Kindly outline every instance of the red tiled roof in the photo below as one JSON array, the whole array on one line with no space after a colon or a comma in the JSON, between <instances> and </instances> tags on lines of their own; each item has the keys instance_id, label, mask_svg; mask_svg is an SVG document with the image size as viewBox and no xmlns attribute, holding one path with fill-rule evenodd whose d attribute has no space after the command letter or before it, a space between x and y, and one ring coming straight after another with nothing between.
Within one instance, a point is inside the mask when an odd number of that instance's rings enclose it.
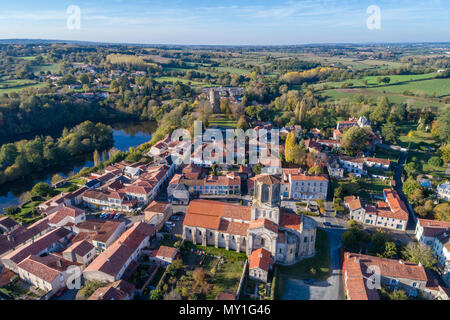
<instances>
[{"instance_id":1,"label":"red tiled roof","mask_svg":"<svg viewBox=\"0 0 450 320\"><path fill-rule=\"evenodd\" d=\"M388 189L384 189L384 193L386 198L386 201L389 205L393 213L397 218L398 219L404 220L408 220L409 215L408 214L408 209L395 190Z\"/></svg>"},{"instance_id":2,"label":"red tiled roof","mask_svg":"<svg viewBox=\"0 0 450 320\"><path fill-rule=\"evenodd\" d=\"M49 217L49 223L52 224L56 224L63 220L64 218L69 217L75 218L83 214L84 214L84 210L74 207L70 205L67 205L60 207L56 212Z\"/></svg>"},{"instance_id":3,"label":"red tiled roof","mask_svg":"<svg viewBox=\"0 0 450 320\"><path fill-rule=\"evenodd\" d=\"M154 227L144 223L139 222L134 224L131 228L126 231L109 247L98 256L84 271L85 272L100 271L115 277L139 246L146 238L151 236L155 231Z\"/></svg>"},{"instance_id":4,"label":"red tiled roof","mask_svg":"<svg viewBox=\"0 0 450 320\"><path fill-rule=\"evenodd\" d=\"M267 219L262 218L262 219L255 220L250 222L249 229L253 229L264 228L272 231L273 232L278 233L278 226L273 222Z\"/></svg>"},{"instance_id":5,"label":"red tiled roof","mask_svg":"<svg viewBox=\"0 0 450 320\"><path fill-rule=\"evenodd\" d=\"M69 247L65 250L63 251L69 253L71 252L80 256L83 257L87 254L93 249L95 248L91 243L85 240L80 241L76 242L75 242Z\"/></svg>"},{"instance_id":6,"label":"red tiled roof","mask_svg":"<svg viewBox=\"0 0 450 320\"><path fill-rule=\"evenodd\" d=\"M283 211L281 211L280 215L279 226L283 228L291 229L296 230L300 230L301 224L301 216L296 214L290 213Z\"/></svg>"},{"instance_id":7,"label":"red tiled roof","mask_svg":"<svg viewBox=\"0 0 450 320\"><path fill-rule=\"evenodd\" d=\"M32 242L13 251L4 256L3 259L11 259L15 264L19 263L25 259L30 255L34 255L38 254L63 238L71 234L72 232L62 227L50 232L36 239Z\"/></svg>"},{"instance_id":8,"label":"red tiled roof","mask_svg":"<svg viewBox=\"0 0 450 320\"><path fill-rule=\"evenodd\" d=\"M259 249L253 251L251 254L249 261L249 269L259 268L263 270L268 271L270 266L273 261L271 258L271 255L269 251L263 248L259 248Z\"/></svg>"},{"instance_id":9,"label":"red tiled roof","mask_svg":"<svg viewBox=\"0 0 450 320\"><path fill-rule=\"evenodd\" d=\"M246 206L210 200L195 200L190 202L187 211L186 215L193 214L209 215L219 217L223 217L242 220L247 221L251 221L251 208Z\"/></svg>"},{"instance_id":10,"label":"red tiled roof","mask_svg":"<svg viewBox=\"0 0 450 320\"><path fill-rule=\"evenodd\" d=\"M348 205L350 211L351 211L362 208L361 202L359 198L357 198L345 203Z\"/></svg>"},{"instance_id":11,"label":"red tiled roof","mask_svg":"<svg viewBox=\"0 0 450 320\"><path fill-rule=\"evenodd\" d=\"M156 252L155 256L163 257L166 258L174 259L178 251L176 248L165 246L160 246L160 247Z\"/></svg>"},{"instance_id":12,"label":"red tiled roof","mask_svg":"<svg viewBox=\"0 0 450 320\"><path fill-rule=\"evenodd\" d=\"M52 283L54 279L58 277L62 272L66 271L68 267L74 265L78 266L79 264L69 261L58 256L54 254L49 255L44 257L40 257L35 255L30 255L24 260L18 264L18 268L22 269L49 283Z\"/></svg>"},{"instance_id":13,"label":"red tiled roof","mask_svg":"<svg viewBox=\"0 0 450 320\"><path fill-rule=\"evenodd\" d=\"M328 181L328 178L324 175L313 176L313 175L298 174L296 175L291 175L291 179L294 181Z\"/></svg>"},{"instance_id":14,"label":"red tiled roof","mask_svg":"<svg viewBox=\"0 0 450 320\"><path fill-rule=\"evenodd\" d=\"M422 219L417 219L419 220L419 224L423 227L423 235L427 237L433 237L437 236L443 231L450 227L450 222L436 220Z\"/></svg>"},{"instance_id":15,"label":"red tiled roof","mask_svg":"<svg viewBox=\"0 0 450 320\"><path fill-rule=\"evenodd\" d=\"M170 204L169 202L158 201L154 200L143 210L146 212L153 212L164 213L166 209Z\"/></svg>"},{"instance_id":16,"label":"red tiled roof","mask_svg":"<svg viewBox=\"0 0 450 320\"><path fill-rule=\"evenodd\" d=\"M249 224L247 223L232 222L232 221L221 219L219 226L218 231L225 233L236 235L245 236L247 235L247 231L249 227Z\"/></svg>"},{"instance_id":17,"label":"red tiled roof","mask_svg":"<svg viewBox=\"0 0 450 320\"><path fill-rule=\"evenodd\" d=\"M128 297L132 297L134 293L135 289L134 285L131 284L126 281L122 280L118 280L104 287L98 289L90 296L88 300L123 300Z\"/></svg>"}]
</instances>

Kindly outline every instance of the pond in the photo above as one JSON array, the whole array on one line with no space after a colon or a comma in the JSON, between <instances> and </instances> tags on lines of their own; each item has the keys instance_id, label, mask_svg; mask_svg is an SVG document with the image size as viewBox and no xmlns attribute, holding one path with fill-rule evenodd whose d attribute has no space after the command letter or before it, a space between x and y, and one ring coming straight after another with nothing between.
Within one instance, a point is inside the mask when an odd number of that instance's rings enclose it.
<instances>
[{"instance_id":1,"label":"pond","mask_svg":"<svg viewBox=\"0 0 450 320\"><path fill-rule=\"evenodd\" d=\"M71 159L62 165L49 169L44 172L33 174L20 181L16 181L6 184L0 188L0 213L5 208L11 206L19 206L22 202L21 197L32 189L35 184L39 182L45 182L49 183L54 174L59 174L64 177L78 173L83 167L94 167L93 153L75 157ZM156 129L156 123L151 121L138 122L130 121L118 122L112 124L114 141L114 148L122 151L126 151L131 147L136 147L151 140L152 134ZM62 129L42 134L52 136L56 138L61 134ZM101 154L103 158L107 156L109 150L104 150ZM21 139L33 139L33 136L21 137Z\"/></svg>"}]
</instances>

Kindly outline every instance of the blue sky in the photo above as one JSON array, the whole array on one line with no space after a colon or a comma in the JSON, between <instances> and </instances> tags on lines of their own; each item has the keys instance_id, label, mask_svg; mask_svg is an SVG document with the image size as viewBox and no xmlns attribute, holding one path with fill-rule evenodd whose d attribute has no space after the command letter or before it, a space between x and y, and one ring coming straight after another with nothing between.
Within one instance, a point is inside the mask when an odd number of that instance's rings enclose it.
<instances>
[{"instance_id":1,"label":"blue sky","mask_svg":"<svg viewBox=\"0 0 450 320\"><path fill-rule=\"evenodd\" d=\"M0 0L0 39L19 38L77 40L113 42L175 44L275 45L286 44L326 43L409 42L421 42L450 41L450 0L378 0L271 0L127 0L99 0L95 1L75 0L14 0L10 1ZM78 5L81 10L81 28L77 30L69 30L65 24L69 15L65 12L70 5ZM366 23L369 15L366 11L370 5L377 5L381 10L381 30L368 30Z\"/></svg>"}]
</instances>

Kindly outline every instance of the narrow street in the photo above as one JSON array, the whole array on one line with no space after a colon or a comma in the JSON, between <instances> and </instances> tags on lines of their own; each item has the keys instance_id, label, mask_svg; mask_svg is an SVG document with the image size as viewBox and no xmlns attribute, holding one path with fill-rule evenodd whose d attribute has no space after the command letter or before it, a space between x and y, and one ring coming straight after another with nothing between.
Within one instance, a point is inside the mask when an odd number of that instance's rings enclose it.
<instances>
[{"instance_id":1,"label":"narrow street","mask_svg":"<svg viewBox=\"0 0 450 320\"><path fill-rule=\"evenodd\" d=\"M402 184L403 186L402 179L403 167L406 161L407 157L407 153L402 151L401 151L397 166L395 168L394 175L395 185L394 189L395 189L402 200L408 208L409 218L407 228L407 232L414 232L416 227L417 219L414 213L409 209L410 207L408 200L402 189Z\"/></svg>"}]
</instances>

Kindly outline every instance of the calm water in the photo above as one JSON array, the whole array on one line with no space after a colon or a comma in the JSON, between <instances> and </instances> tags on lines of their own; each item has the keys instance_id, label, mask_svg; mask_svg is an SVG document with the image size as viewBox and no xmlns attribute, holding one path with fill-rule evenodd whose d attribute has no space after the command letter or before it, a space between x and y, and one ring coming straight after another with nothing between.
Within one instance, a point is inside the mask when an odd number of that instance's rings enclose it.
<instances>
[{"instance_id":1,"label":"calm water","mask_svg":"<svg viewBox=\"0 0 450 320\"><path fill-rule=\"evenodd\" d=\"M94 167L93 153L74 158L62 165L41 173L34 174L25 178L24 180L5 184L0 189L0 212L5 208L11 206L18 206L21 202L21 196L32 189L35 184L39 182L45 182L49 183L53 175L57 173L64 177L78 173L83 167ZM144 122L121 122L112 124L114 140L114 148L122 151L126 151L131 147L135 147L147 142L151 139L152 134L156 129L156 122L146 121ZM44 134L57 137L61 134L62 130ZM100 152L103 158L107 153L107 149L104 153ZM21 137L28 139L33 139L32 135L31 137Z\"/></svg>"}]
</instances>

